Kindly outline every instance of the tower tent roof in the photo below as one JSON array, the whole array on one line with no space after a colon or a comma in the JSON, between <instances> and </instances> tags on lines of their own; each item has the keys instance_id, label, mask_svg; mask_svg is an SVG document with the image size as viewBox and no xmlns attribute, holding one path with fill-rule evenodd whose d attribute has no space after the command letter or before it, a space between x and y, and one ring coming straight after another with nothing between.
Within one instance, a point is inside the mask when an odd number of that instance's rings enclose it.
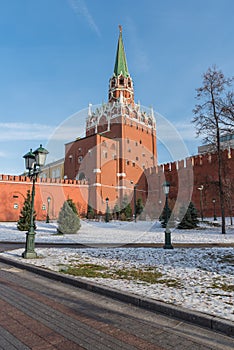
<instances>
[{"instance_id":1,"label":"tower tent roof","mask_svg":"<svg viewBox=\"0 0 234 350\"><path fill-rule=\"evenodd\" d=\"M122 26L119 26L119 30L120 30L118 42L116 57L114 71L114 75L117 76L121 74L125 77L128 77L129 75L127 64L127 62L124 48L122 36Z\"/></svg>"}]
</instances>

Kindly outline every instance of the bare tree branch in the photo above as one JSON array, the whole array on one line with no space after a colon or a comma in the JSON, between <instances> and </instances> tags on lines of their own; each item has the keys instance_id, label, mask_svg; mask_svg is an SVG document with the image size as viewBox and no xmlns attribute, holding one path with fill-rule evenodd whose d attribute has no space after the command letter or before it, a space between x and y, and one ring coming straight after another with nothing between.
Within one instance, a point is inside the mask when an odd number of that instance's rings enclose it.
<instances>
[{"instance_id":1,"label":"bare tree branch","mask_svg":"<svg viewBox=\"0 0 234 350\"><path fill-rule=\"evenodd\" d=\"M196 105L193 111L194 117L192 121L194 123L197 136L204 135L203 142L209 142L214 146L214 150L217 152L218 158L218 167L219 189L220 202L222 219L222 233L226 233L225 228L224 193L222 179L222 172L223 166L221 152L221 144L220 137L226 133L234 133L234 96L233 91L226 90L233 84L233 78L226 78L220 69L219 71L216 66L207 69L207 72L203 74L203 79L202 86L196 89L197 94L196 99L201 103Z\"/></svg>"}]
</instances>

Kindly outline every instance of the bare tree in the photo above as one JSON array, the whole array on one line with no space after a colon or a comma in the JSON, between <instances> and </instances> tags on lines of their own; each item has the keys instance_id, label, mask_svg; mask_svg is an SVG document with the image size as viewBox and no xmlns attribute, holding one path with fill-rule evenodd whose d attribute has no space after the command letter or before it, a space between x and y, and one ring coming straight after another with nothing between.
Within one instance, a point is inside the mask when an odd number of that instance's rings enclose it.
<instances>
[{"instance_id":1,"label":"bare tree","mask_svg":"<svg viewBox=\"0 0 234 350\"><path fill-rule=\"evenodd\" d=\"M220 137L226 133L234 131L234 115L233 92L227 90L232 84L234 78L226 78L220 69L219 71L215 65L211 68L208 68L207 72L203 74L203 83L201 87L197 89L197 99L201 103L196 105L193 111L195 116L192 121L195 124L197 136L204 135L203 142L213 144L213 149L217 152L218 164L218 180L220 203L222 222L222 233L226 234L225 221L225 204L224 191L222 179L222 171L223 165L222 158Z\"/></svg>"}]
</instances>

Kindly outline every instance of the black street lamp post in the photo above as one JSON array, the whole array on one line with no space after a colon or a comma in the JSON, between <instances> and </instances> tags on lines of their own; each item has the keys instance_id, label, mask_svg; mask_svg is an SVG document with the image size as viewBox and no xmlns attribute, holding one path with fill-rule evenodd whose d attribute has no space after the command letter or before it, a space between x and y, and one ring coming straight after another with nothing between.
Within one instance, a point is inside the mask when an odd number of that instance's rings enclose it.
<instances>
[{"instance_id":1,"label":"black street lamp post","mask_svg":"<svg viewBox=\"0 0 234 350\"><path fill-rule=\"evenodd\" d=\"M201 221L203 222L204 217L203 216L203 196L202 192L204 188L204 187L202 184L199 188L198 186L198 190L200 191L200 209Z\"/></svg>"},{"instance_id":2,"label":"black street lamp post","mask_svg":"<svg viewBox=\"0 0 234 350\"><path fill-rule=\"evenodd\" d=\"M137 213L136 198L136 192L137 184L135 184L134 187L134 219L136 223L137 217Z\"/></svg>"},{"instance_id":3,"label":"black street lamp post","mask_svg":"<svg viewBox=\"0 0 234 350\"><path fill-rule=\"evenodd\" d=\"M169 218L168 215L169 210L168 209L168 196L170 188L170 183L166 181L163 185L163 189L166 197L166 201L165 205L166 211L166 221L165 238L165 243L163 247L165 249L173 249L173 247L171 243L171 232L168 225Z\"/></svg>"},{"instance_id":4,"label":"black street lamp post","mask_svg":"<svg viewBox=\"0 0 234 350\"><path fill-rule=\"evenodd\" d=\"M136 223L137 215L137 210L136 199L137 201L136 196L136 192L138 184L135 184L134 183L132 180L131 183L132 184L134 184L134 187L133 197L134 211L134 220Z\"/></svg>"},{"instance_id":5,"label":"black street lamp post","mask_svg":"<svg viewBox=\"0 0 234 350\"><path fill-rule=\"evenodd\" d=\"M211 201L213 202L214 216L214 221L218 220L217 219L216 214L216 200L214 199Z\"/></svg>"},{"instance_id":6,"label":"black street lamp post","mask_svg":"<svg viewBox=\"0 0 234 350\"><path fill-rule=\"evenodd\" d=\"M47 199L48 206L47 204L47 210L46 223L49 223L50 219L49 214L49 207L51 200L51 199L49 196Z\"/></svg>"},{"instance_id":7,"label":"black street lamp post","mask_svg":"<svg viewBox=\"0 0 234 350\"><path fill-rule=\"evenodd\" d=\"M107 196L106 201L106 211L105 218L105 222L109 222L109 207L108 202L109 204L109 199Z\"/></svg>"},{"instance_id":8,"label":"black street lamp post","mask_svg":"<svg viewBox=\"0 0 234 350\"><path fill-rule=\"evenodd\" d=\"M35 239L34 222L33 218L34 214L34 207L35 187L35 183L37 179L37 177L40 171L40 167L44 165L46 160L46 157L48 153L48 151L40 145L40 147L33 152L32 153L32 149L26 154L22 157L25 159L25 166L28 171L28 175L32 181L32 186L31 205L30 222L30 226L29 230L26 234L26 239L25 250L22 254L23 259L24 258L36 258L37 256L36 252L35 251Z\"/></svg>"}]
</instances>

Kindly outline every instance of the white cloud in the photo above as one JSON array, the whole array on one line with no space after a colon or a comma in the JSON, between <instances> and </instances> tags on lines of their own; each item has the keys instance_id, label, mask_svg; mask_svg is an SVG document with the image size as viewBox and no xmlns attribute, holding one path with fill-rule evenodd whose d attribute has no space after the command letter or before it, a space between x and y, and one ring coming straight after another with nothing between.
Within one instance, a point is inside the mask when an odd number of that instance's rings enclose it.
<instances>
[{"instance_id":1,"label":"white cloud","mask_svg":"<svg viewBox=\"0 0 234 350\"><path fill-rule=\"evenodd\" d=\"M38 140L44 140L49 138L54 129L54 127L42 124L26 123L17 123L13 122L11 123L0 123L0 141L3 142L7 141Z\"/></svg>"},{"instance_id":2,"label":"white cloud","mask_svg":"<svg viewBox=\"0 0 234 350\"><path fill-rule=\"evenodd\" d=\"M84 0L67 0L74 11L74 12L84 17L91 29L95 31L98 36L101 36L100 31L94 20L85 3Z\"/></svg>"},{"instance_id":3,"label":"white cloud","mask_svg":"<svg viewBox=\"0 0 234 350\"><path fill-rule=\"evenodd\" d=\"M6 158L7 156L8 155L4 152L0 151L0 158Z\"/></svg>"}]
</instances>

